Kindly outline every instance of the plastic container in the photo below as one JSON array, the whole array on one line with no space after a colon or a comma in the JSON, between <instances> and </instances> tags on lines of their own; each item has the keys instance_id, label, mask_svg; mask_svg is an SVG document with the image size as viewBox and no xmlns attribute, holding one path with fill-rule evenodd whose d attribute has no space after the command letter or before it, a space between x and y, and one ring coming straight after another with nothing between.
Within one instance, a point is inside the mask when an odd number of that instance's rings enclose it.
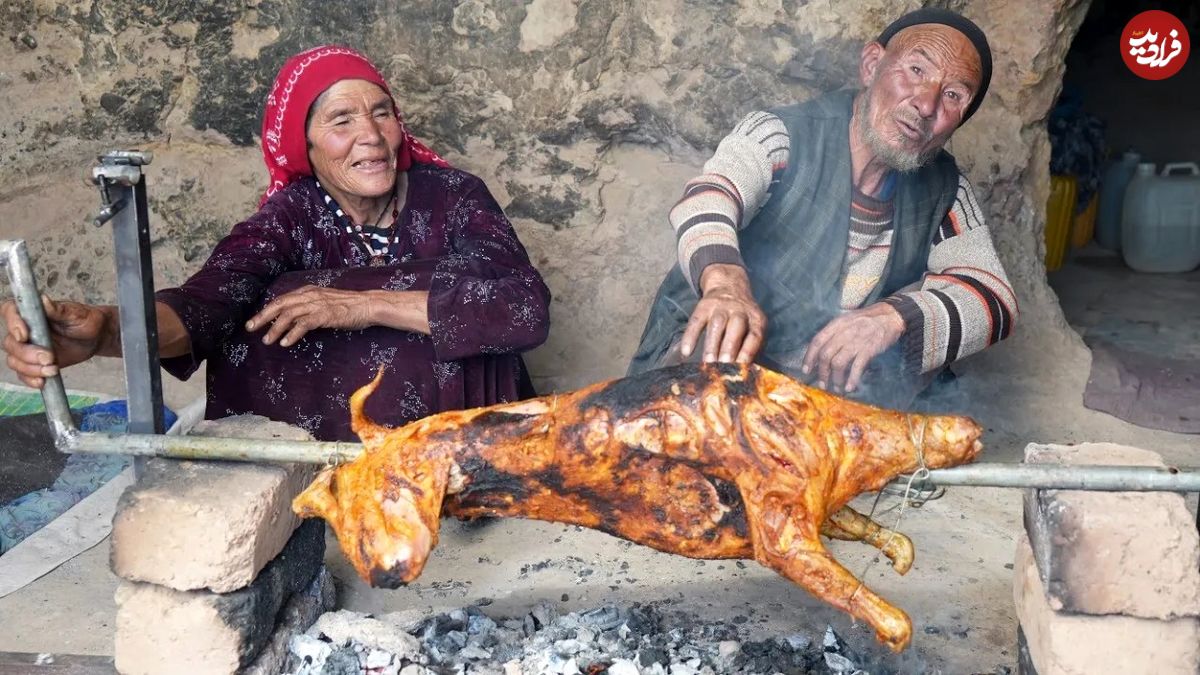
<instances>
[{"instance_id":1,"label":"plastic container","mask_svg":"<svg viewBox=\"0 0 1200 675\"><path fill-rule=\"evenodd\" d=\"M1122 155L1121 159L1109 165L1101 177L1099 204L1096 217L1095 238L1099 245L1109 250L1119 251L1121 244L1121 226L1123 205L1127 186L1135 173L1141 160L1140 153L1128 151Z\"/></svg>"},{"instance_id":2,"label":"plastic container","mask_svg":"<svg viewBox=\"0 0 1200 675\"><path fill-rule=\"evenodd\" d=\"M1085 209L1074 216L1071 231L1071 248L1080 248L1087 245L1093 238L1098 207L1098 195L1093 192Z\"/></svg>"},{"instance_id":3,"label":"plastic container","mask_svg":"<svg viewBox=\"0 0 1200 675\"><path fill-rule=\"evenodd\" d=\"M1137 271L1155 273L1176 273L1189 271L1200 265L1200 166L1193 162L1167 164L1160 175L1154 175L1154 164L1140 164L1135 175L1128 185L1123 206L1122 229L1122 253L1127 264Z\"/></svg>"},{"instance_id":4,"label":"plastic container","mask_svg":"<svg viewBox=\"0 0 1200 675\"><path fill-rule=\"evenodd\" d=\"M1055 271L1061 267L1066 253L1076 200L1076 179L1071 176L1051 175L1051 190L1047 205L1047 219L1045 231L1046 254L1045 261L1047 271Z\"/></svg>"}]
</instances>

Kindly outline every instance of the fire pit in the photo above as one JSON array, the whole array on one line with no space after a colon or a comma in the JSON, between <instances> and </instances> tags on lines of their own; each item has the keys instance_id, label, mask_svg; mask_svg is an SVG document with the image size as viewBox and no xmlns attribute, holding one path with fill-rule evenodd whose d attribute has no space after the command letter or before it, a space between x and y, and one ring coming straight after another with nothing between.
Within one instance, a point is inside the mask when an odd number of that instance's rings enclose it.
<instances>
[{"instance_id":1,"label":"fire pit","mask_svg":"<svg viewBox=\"0 0 1200 675\"><path fill-rule=\"evenodd\" d=\"M305 634L292 638L289 673L296 675L362 674L397 675L428 675L434 673L556 674L667 675L694 675L722 673L849 674L922 670L920 657L910 652L897 666L897 657L868 646L860 650L850 647L830 626L820 635L794 634L754 640L747 639L745 628L733 623L705 621L693 613L676 610L664 602L625 606L607 605L584 611L560 614L555 604L541 603L522 616L506 617L489 615L485 602L422 618L411 611L374 616L342 610L325 614Z\"/></svg>"}]
</instances>

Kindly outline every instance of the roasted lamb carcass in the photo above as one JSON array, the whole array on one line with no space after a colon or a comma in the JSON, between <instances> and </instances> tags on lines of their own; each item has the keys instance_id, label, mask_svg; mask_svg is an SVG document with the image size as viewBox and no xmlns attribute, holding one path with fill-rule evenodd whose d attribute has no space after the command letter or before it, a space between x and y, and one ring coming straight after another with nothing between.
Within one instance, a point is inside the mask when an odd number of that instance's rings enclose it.
<instances>
[{"instance_id":1,"label":"roasted lamb carcass","mask_svg":"<svg viewBox=\"0 0 1200 675\"><path fill-rule=\"evenodd\" d=\"M902 535L894 535L845 506L854 496L880 488L899 474L916 470L921 460L931 469L972 461L980 449L980 428L966 417L926 416L888 411L848 401L760 367L688 364L518 403L437 414L393 430L373 424L362 412L375 383L358 391L351 400L352 425L368 450L354 462L325 470L293 503L298 515L327 519L359 574L372 585L393 588L418 577L437 539L440 517L514 516L588 526L659 550L697 558L754 558L829 603L873 625L879 639L897 651L907 646L912 632L908 617L862 584L827 552L818 535L864 540L884 550L902 573L912 561L911 543Z\"/></svg>"}]
</instances>

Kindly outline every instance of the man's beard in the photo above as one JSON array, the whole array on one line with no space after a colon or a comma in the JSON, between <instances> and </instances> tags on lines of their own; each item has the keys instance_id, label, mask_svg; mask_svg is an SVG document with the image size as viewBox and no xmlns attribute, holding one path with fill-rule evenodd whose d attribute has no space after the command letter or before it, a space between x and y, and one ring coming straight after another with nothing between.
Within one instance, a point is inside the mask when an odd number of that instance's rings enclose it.
<instances>
[{"instance_id":1,"label":"man's beard","mask_svg":"<svg viewBox=\"0 0 1200 675\"><path fill-rule=\"evenodd\" d=\"M923 151L909 151L892 145L874 128L870 121L874 92L874 81L865 91L858 117L859 133L870 150L891 169L905 173L914 172L926 163L940 150L940 146L931 147ZM930 134L927 123L918 118L907 118L902 120L928 137Z\"/></svg>"}]
</instances>

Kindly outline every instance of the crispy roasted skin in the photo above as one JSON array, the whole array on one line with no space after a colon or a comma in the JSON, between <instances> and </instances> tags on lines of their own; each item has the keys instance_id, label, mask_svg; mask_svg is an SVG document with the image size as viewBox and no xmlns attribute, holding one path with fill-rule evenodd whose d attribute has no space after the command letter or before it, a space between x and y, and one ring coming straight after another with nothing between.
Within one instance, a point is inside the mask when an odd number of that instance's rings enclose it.
<instances>
[{"instance_id":1,"label":"crispy roasted skin","mask_svg":"<svg viewBox=\"0 0 1200 675\"><path fill-rule=\"evenodd\" d=\"M829 603L872 625L881 641L897 651L906 647L912 634L908 615L873 593L828 553L818 535L864 540L884 550L901 573L912 563L912 547L907 538L887 531L845 506L851 499L919 466L917 440L927 468L941 468L971 461L980 451L980 428L966 417L902 414L849 401L758 366L687 364L590 386L571 393L470 410L440 413L393 430L376 425L363 415L364 403L378 381L358 391L351 400L352 425L368 450L352 463L326 469L293 503L298 515L328 520L356 571L371 585L393 588L417 578L437 540L440 517L512 516L588 526L666 552L705 559L754 558Z\"/></svg>"}]
</instances>

